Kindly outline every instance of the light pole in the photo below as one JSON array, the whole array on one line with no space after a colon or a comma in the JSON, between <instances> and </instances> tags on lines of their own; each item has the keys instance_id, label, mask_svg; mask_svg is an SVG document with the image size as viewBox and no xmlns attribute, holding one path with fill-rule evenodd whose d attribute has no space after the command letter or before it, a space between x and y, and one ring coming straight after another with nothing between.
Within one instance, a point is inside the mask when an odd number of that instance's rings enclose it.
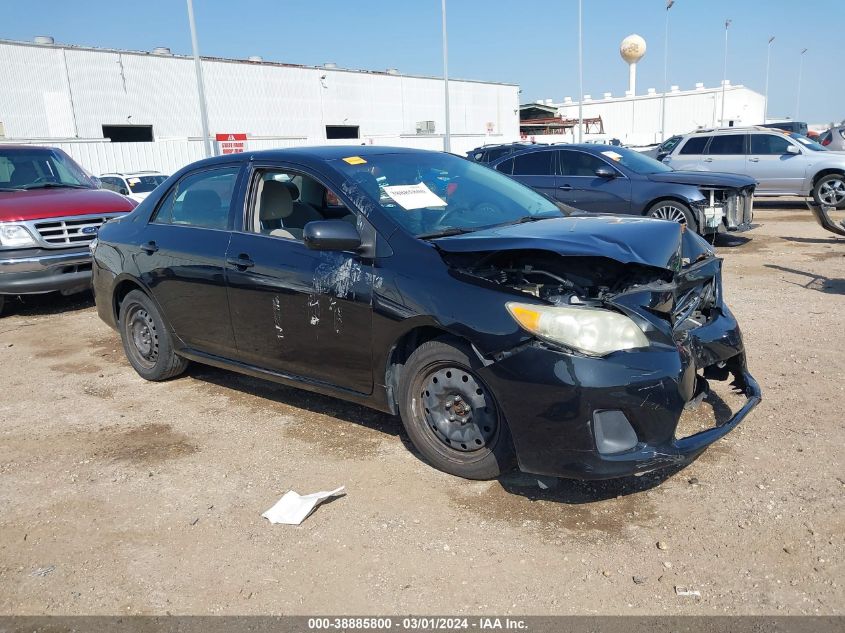
<instances>
[{"instance_id":1,"label":"light pole","mask_svg":"<svg viewBox=\"0 0 845 633\"><path fill-rule=\"evenodd\" d=\"M727 77L727 65L728 43L728 28L732 22L728 18L725 22L725 35L724 58L724 62L722 86L722 97L721 110L720 127L724 127L725 97L725 92Z\"/></svg>"},{"instance_id":2,"label":"light pole","mask_svg":"<svg viewBox=\"0 0 845 633\"><path fill-rule=\"evenodd\" d=\"M768 41L765 82L764 101L764 118L763 123L765 124L767 121L768 93L769 87L769 79L770 59L772 44L776 37L772 36Z\"/></svg>"},{"instance_id":3,"label":"light pole","mask_svg":"<svg viewBox=\"0 0 845 633\"><path fill-rule=\"evenodd\" d=\"M668 56L669 34L669 11L672 7L675 0L666 0L665 32L664 51L664 88L661 103L661 142L665 141L666 135L665 131L666 127L665 121L666 117L666 93L668 89Z\"/></svg>"},{"instance_id":4,"label":"light pole","mask_svg":"<svg viewBox=\"0 0 845 633\"><path fill-rule=\"evenodd\" d=\"M451 152L450 115L449 92L448 69L448 45L447 32L446 9L446 0L442 0L441 4L442 22L442 37L443 59L444 90L445 98L445 122L444 145L444 151Z\"/></svg>"},{"instance_id":5,"label":"light pole","mask_svg":"<svg viewBox=\"0 0 845 633\"><path fill-rule=\"evenodd\" d=\"M188 14L197 82L197 87L199 100L202 130L205 152L206 157L211 157L213 153L210 137L207 110L201 61L199 56L197 36L194 16L192 0L187 0Z\"/></svg>"},{"instance_id":6,"label":"light pole","mask_svg":"<svg viewBox=\"0 0 845 633\"><path fill-rule=\"evenodd\" d=\"M796 105L794 120L797 120L799 116L800 98L803 67L803 63L804 55L808 49L804 48L800 54L800 58L798 80L797 90Z\"/></svg>"},{"instance_id":7,"label":"light pole","mask_svg":"<svg viewBox=\"0 0 845 633\"><path fill-rule=\"evenodd\" d=\"M583 142L583 98L584 94L583 89L583 62L582 39L582 0L579 0L578 5L578 62L579 84L579 98L578 121L579 128L578 139L579 143Z\"/></svg>"}]
</instances>

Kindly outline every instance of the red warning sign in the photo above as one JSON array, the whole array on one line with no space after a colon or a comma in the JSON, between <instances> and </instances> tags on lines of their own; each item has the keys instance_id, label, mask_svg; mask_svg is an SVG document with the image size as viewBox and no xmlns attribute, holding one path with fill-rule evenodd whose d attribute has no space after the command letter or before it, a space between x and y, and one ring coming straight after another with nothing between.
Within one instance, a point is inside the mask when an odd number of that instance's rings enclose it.
<instances>
[{"instance_id":1,"label":"red warning sign","mask_svg":"<svg viewBox=\"0 0 845 633\"><path fill-rule=\"evenodd\" d=\"M243 153L245 150L245 143L248 136L244 133L219 133L215 135L218 143L220 154L226 155L227 154Z\"/></svg>"}]
</instances>

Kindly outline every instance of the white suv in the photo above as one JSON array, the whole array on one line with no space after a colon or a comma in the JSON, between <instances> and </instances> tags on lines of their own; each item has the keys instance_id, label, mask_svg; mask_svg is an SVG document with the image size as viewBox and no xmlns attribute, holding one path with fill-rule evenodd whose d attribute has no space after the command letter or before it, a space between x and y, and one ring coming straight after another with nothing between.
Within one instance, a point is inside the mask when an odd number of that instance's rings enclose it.
<instances>
[{"instance_id":1,"label":"white suv","mask_svg":"<svg viewBox=\"0 0 845 633\"><path fill-rule=\"evenodd\" d=\"M139 171L135 172L112 172L101 175L99 179L103 188L112 190L139 202L146 198L157 186L167 180L168 176L156 171Z\"/></svg>"},{"instance_id":2,"label":"white suv","mask_svg":"<svg viewBox=\"0 0 845 633\"><path fill-rule=\"evenodd\" d=\"M812 195L817 203L845 209L845 153L830 151L807 137L762 127L728 128L698 131L685 136L662 161L676 169L727 172L746 175L758 181L755 196Z\"/></svg>"}]
</instances>

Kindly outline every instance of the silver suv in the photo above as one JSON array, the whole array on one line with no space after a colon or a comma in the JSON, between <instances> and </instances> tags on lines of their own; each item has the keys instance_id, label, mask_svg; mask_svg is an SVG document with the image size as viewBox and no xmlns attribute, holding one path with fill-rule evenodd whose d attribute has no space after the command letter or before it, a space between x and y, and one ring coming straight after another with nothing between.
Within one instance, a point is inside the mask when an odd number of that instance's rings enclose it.
<instances>
[{"instance_id":1,"label":"silver suv","mask_svg":"<svg viewBox=\"0 0 845 633\"><path fill-rule=\"evenodd\" d=\"M662 161L676 169L727 172L747 175L758 181L755 196L812 195L817 203L845 209L845 153L830 151L807 137L761 127L728 128L699 131L686 135Z\"/></svg>"}]
</instances>

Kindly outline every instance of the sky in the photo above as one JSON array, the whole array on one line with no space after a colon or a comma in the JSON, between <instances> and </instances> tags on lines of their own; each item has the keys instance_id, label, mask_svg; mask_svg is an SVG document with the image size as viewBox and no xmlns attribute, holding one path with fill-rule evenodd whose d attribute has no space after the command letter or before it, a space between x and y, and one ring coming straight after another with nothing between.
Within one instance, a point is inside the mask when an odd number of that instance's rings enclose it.
<instances>
[{"instance_id":1,"label":"sky","mask_svg":"<svg viewBox=\"0 0 845 633\"><path fill-rule=\"evenodd\" d=\"M845 0L677 0L670 11L669 82L690 90L698 82L717 87L723 76L725 19L732 21L728 31L728 80L764 93L768 39L772 36L768 116L797 118L816 125L845 119L845 86L841 70L845 52ZM442 76L440 0L194 0L201 55L241 58L260 54L265 60L314 65L335 61L340 67L375 70L397 68L404 73ZM520 84L520 102L578 96L578 0L549 0L531 3L508 0L448 0L449 77ZM167 45L176 53L192 52L185 0L1 0L0 35L1 39L30 40L36 35L52 35L58 43L141 50ZM617 53L620 41L635 32L647 41L647 53L638 66L637 93L663 88L665 0L583 0L584 93L597 97L608 91L619 97L627 89L627 67ZM807 48L804 59L799 106L798 89L800 50Z\"/></svg>"}]
</instances>

